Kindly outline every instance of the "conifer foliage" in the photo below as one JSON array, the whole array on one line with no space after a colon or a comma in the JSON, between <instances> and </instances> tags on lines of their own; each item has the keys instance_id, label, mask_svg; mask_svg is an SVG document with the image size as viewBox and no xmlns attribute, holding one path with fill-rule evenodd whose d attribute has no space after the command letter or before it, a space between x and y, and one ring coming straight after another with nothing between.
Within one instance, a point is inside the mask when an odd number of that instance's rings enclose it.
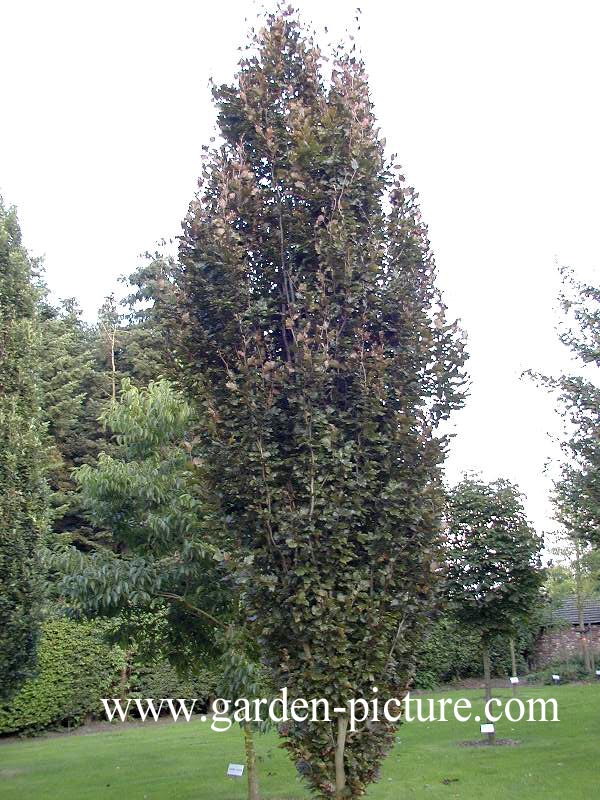
<instances>
[{"instance_id":1,"label":"conifer foliage","mask_svg":"<svg viewBox=\"0 0 600 800\"><path fill-rule=\"evenodd\" d=\"M244 596L248 617L277 686L287 686L291 697L327 698L333 707L345 707L352 697L400 696L411 680L414 648L429 604L431 567L439 534L439 468L446 446L434 430L462 401L464 349L456 324L448 324L435 282L435 268L414 192L386 158L371 104L364 66L351 50L337 49L326 81L320 50L290 9L269 15L263 29L252 37L233 85L214 88L222 145L207 151L199 191L184 225L171 326L185 383L204 417L205 462L226 528L244 559ZM281 731L298 767L318 797L362 796L393 740L393 727L386 723L363 724L354 732L347 731L347 715L334 714L331 723L288 724Z\"/></svg>"},{"instance_id":2,"label":"conifer foliage","mask_svg":"<svg viewBox=\"0 0 600 800\"><path fill-rule=\"evenodd\" d=\"M34 664L37 633L37 614L39 598L39 568L37 562L37 546L46 522L46 495L43 472L44 450L42 446L39 399L36 381L39 364L39 334L36 310L37 292L33 282L31 261L21 243L21 233L14 209L4 207L0 197L0 697L8 697L30 672Z\"/></svg>"}]
</instances>

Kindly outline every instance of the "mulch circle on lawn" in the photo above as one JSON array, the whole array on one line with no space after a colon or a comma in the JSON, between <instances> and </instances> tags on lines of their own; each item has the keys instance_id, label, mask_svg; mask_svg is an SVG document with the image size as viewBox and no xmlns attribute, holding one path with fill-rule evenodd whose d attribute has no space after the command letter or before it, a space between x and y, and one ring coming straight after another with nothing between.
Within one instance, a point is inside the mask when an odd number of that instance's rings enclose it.
<instances>
[{"instance_id":1,"label":"mulch circle on lawn","mask_svg":"<svg viewBox=\"0 0 600 800\"><path fill-rule=\"evenodd\" d=\"M508 738L500 738L495 740L494 744L490 745L488 741L484 740L469 740L457 743L460 747L484 747L507 746L518 746L522 741Z\"/></svg>"}]
</instances>

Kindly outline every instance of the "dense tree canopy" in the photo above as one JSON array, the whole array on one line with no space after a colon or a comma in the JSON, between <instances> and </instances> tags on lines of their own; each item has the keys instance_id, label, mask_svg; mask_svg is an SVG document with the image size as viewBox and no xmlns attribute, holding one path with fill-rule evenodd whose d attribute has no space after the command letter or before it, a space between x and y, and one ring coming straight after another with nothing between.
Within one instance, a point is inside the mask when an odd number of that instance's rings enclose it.
<instances>
[{"instance_id":1,"label":"dense tree canopy","mask_svg":"<svg viewBox=\"0 0 600 800\"><path fill-rule=\"evenodd\" d=\"M54 532L78 539L93 535L82 514L71 470L95 459L106 440L98 420L104 399L103 378L95 354L94 329L82 321L80 310L72 298L54 307L45 302L41 309L41 340L44 353L39 376L44 418L50 453L49 481L51 490L52 524Z\"/></svg>"},{"instance_id":2,"label":"dense tree canopy","mask_svg":"<svg viewBox=\"0 0 600 800\"><path fill-rule=\"evenodd\" d=\"M521 625L526 622L540 602L540 590L543 580L540 556L543 542L527 521L520 492L516 486L501 478L489 484L476 477L466 477L449 492L447 512L448 539L447 554L447 593L453 613L462 624L479 633L481 640L487 699L491 698L491 681L490 647L494 638L503 635L515 639Z\"/></svg>"},{"instance_id":3,"label":"dense tree canopy","mask_svg":"<svg viewBox=\"0 0 600 800\"><path fill-rule=\"evenodd\" d=\"M299 697L323 697L342 707L353 697L370 697L375 684L383 697L400 695L411 681L414 645L428 606L431 565L438 538L440 501L439 467L444 455L444 439L434 437L434 428L462 403L464 352L456 326L448 324L434 281L436 271L414 193L384 156L362 62L342 49L334 54L330 80L324 80L320 51L289 10L269 17L242 60L234 84L214 89L223 146L208 151L198 194L185 221L170 330L183 371L182 380L205 421L202 444L209 482L238 553L247 556L243 579L248 616L276 683ZM359 796L377 775L379 763L393 741L391 725L363 725L349 736L341 714L330 723L294 725L285 730L286 743L311 787L319 796Z\"/></svg>"},{"instance_id":4,"label":"dense tree canopy","mask_svg":"<svg viewBox=\"0 0 600 800\"><path fill-rule=\"evenodd\" d=\"M525 515L520 492L514 484L501 479L488 484L479 478L467 477L453 488L449 495L448 510L448 555L447 578L448 595L457 615L462 622L480 631L484 640L503 633L508 636L514 634L519 621L527 617L536 601L543 576L540 566L541 539L531 527Z\"/></svg>"},{"instance_id":5,"label":"dense tree canopy","mask_svg":"<svg viewBox=\"0 0 600 800\"><path fill-rule=\"evenodd\" d=\"M164 649L172 661L187 669L194 668L211 647L214 625L210 619L230 603L230 593L224 585L224 574L218 571L217 553L209 537L207 515L191 454L192 409L165 380L152 383L145 389L137 389L126 380L119 401L108 406L102 417L118 441L112 453L101 453L96 464L81 466L76 473L82 504L91 525L110 533L111 548L101 547L87 554L69 547L53 562L65 572L60 589L74 606L92 614L107 615L136 613L140 610L168 607L166 630L169 640Z\"/></svg>"}]
</instances>

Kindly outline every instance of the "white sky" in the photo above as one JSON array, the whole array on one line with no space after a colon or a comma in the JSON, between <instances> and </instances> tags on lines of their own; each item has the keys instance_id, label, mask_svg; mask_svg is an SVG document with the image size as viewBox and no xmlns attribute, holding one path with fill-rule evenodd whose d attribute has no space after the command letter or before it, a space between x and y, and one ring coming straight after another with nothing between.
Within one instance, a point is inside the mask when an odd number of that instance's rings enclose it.
<instances>
[{"instance_id":1,"label":"white sky","mask_svg":"<svg viewBox=\"0 0 600 800\"><path fill-rule=\"evenodd\" d=\"M424 0L397 3L363 0L360 42L369 72L376 109L390 152L397 152L409 180L418 189L451 315L460 317L469 335L471 394L467 407L456 416L456 434L447 474L452 481L465 469L481 470L486 478L505 476L517 481L528 497L528 512L540 530L552 528L544 463L559 452L547 434L558 430L551 398L518 378L525 367L555 372L569 360L554 334L557 285L556 261L573 265L582 277L597 277L600 169L600 117L598 106L600 4L594 1ZM207 79L230 80L254 5L233 0L210 3L199 0L137 1L0 0L1 49L0 189L6 202L18 205L26 245L34 254L45 254L48 283L57 296L76 296L91 318L104 296L116 288L116 277L135 268L139 255L162 237L176 236L200 171L201 145L207 143L215 125ZM330 30L324 41L338 38L352 21L357 2L298 0L305 18Z\"/></svg>"}]
</instances>

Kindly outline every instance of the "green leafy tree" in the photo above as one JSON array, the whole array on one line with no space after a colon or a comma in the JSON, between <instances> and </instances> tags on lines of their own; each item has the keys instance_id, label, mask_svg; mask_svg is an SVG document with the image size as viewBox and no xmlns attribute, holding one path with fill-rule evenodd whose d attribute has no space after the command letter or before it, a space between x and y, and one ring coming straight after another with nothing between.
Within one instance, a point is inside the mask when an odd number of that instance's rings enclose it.
<instances>
[{"instance_id":1,"label":"green leafy tree","mask_svg":"<svg viewBox=\"0 0 600 800\"><path fill-rule=\"evenodd\" d=\"M449 492L447 511L448 542L447 553L447 592L453 612L460 622L479 633L483 658L486 700L491 699L491 681L490 648L493 638L500 635L513 638L518 634L519 623L526 622L538 603L543 576L540 559L542 540L528 523L522 503L522 496L515 485L502 479L487 483L476 477L466 477Z\"/></svg>"},{"instance_id":2,"label":"green leafy tree","mask_svg":"<svg viewBox=\"0 0 600 800\"><path fill-rule=\"evenodd\" d=\"M125 375L138 386L145 386L160 375L166 347L150 310L132 308L128 321L111 294L100 309L98 323L90 326L81 319L81 313L74 299L63 300L56 308L46 303L43 309L41 329L44 357L40 373L43 408L51 455L50 484L52 491L53 531L70 539L80 548L86 550L93 548L100 533L86 518L80 503L80 494L72 471L82 465L95 463L100 451L111 453L115 445L106 434L105 426L98 420L115 397ZM106 531L101 543L110 544L110 532ZM143 276L156 275L149 266ZM130 302L141 300L141 290Z\"/></svg>"},{"instance_id":3,"label":"green leafy tree","mask_svg":"<svg viewBox=\"0 0 600 800\"><path fill-rule=\"evenodd\" d=\"M169 328L185 384L204 421L201 444L208 480L236 551L245 557L243 602L276 687L287 686L292 696L326 698L333 707L345 707L352 697L372 698L375 685L382 697L401 696L412 679L415 648L429 607L432 559L437 546L441 501L439 468L446 445L433 431L462 401L464 354L460 334L445 318L445 310L435 286L435 268L414 192L384 156L362 61L342 48L333 54L330 79L323 78L320 50L289 9L270 15L242 58L234 84L214 89L222 146L207 152L199 192L185 221ZM284 730L285 743L314 793L322 797L361 797L393 742L394 727L387 723L363 724L349 735L347 714L336 714L330 722L294 724Z\"/></svg>"},{"instance_id":4,"label":"green leafy tree","mask_svg":"<svg viewBox=\"0 0 600 800\"><path fill-rule=\"evenodd\" d=\"M38 383L39 359L38 291L34 285L32 263L21 243L21 234L14 208L6 208L0 198L0 697L8 697L30 673L34 664L38 625L38 609L40 596L39 569L37 548L47 523L47 507L44 469L46 456L43 439Z\"/></svg>"},{"instance_id":5,"label":"green leafy tree","mask_svg":"<svg viewBox=\"0 0 600 800\"><path fill-rule=\"evenodd\" d=\"M191 408L166 380L152 383L145 389L137 389L125 378L119 401L108 405L101 418L116 437L116 448L110 453L100 453L97 464L81 466L75 473L88 519L97 529L110 532L111 548L101 547L90 553L81 553L72 548L62 551L62 568L65 573L60 588L74 604L93 614L107 615L168 602L172 653L180 656L182 665L202 656L211 637L214 616L196 607L197 599L206 609L206 596L212 596L215 609L229 598L215 574L216 552L210 542L204 504L196 474L189 434L193 426Z\"/></svg>"},{"instance_id":6,"label":"green leafy tree","mask_svg":"<svg viewBox=\"0 0 600 800\"><path fill-rule=\"evenodd\" d=\"M586 284L576 280L570 271L563 269L564 289L560 300L567 319L571 322L561 334L561 340L577 358L584 368L586 376L564 376L559 379L563 408L572 434L564 444L569 458L564 470L562 480L558 482L556 489L556 502L559 518L571 532L600 547L600 387L598 383L598 369L600 365L600 287Z\"/></svg>"},{"instance_id":7,"label":"green leafy tree","mask_svg":"<svg viewBox=\"0 0 600 800\"><path fill-rule=\"evenodd\" d=\"M564 421L565 437L562 445L565 458L559 480L555 483L554 500L557 520L562 524L571 539L576 537L600 547L600 386L598 382L598 368L600 364L600 288L578 281L571 270L562 268L563 286L559 301L565 316L559 339L571 350L580 368L579 373L564 374L557 377L538 375L533 376L549 390L557 393L558 409Z\"/></svg>"},{"instance_id":8,"label":"green leafy tree","mask_svg":"<svg viewBox=\"0 0 600 800\"><path fill-rule=\"evenodd\" d=\"M71 547L54 561L64 572L60 587L73 606L93 615L116 616L114 634L128 653L136 649L139 657L153 660L160 653L185 672L196 672L203 658L220 658L223 671L220 686L226 698L261 697L258 690L260 674L247 636L238 624L236 594L227 562L231 559L215 548L208 502L201 492L202 461L194 456L194 416L190 406L165 379L140 390L125 378L118 401L106 408L102 419L117 438L117 447L109 454L101 452L97 464L81 466L75 473L89 521L98 529L109 531L112 546L85 555ZM258 799L258 783L253 733L257 725L243 724L247 758L249 799ZM121 689L123 694L128 674L122 673ZM147 632L148 620L152 621L152 633Z\"/></svg>"},{"instance_id":9,"label":"green leafy tree","mask_svg":"<svg viewBox=\"0 0 600 800\"><path fill-rule=\"evenodd\" d=\"M561 272L563 283L560 299L564 319L560 334L561 342L569 348L578 362L579 374L574 373L555 376L533 375L541 384L557 395L559 412L563 418L565 439L561 442L564 455L559 478L554 484L553 499L556 520L562 525L565 542L559 555L567 557L572 566L572 584L577 601L583 662L588 672L593 672L592 658L589 650L583 622L583 607L590 588L587 574L594 555L588 552L588 544L596 550L600 547L600 389L597 370L600 365L600 288L577 280L572 270L562 267Z\"/></svg>"},{"instance_id":10,"label":"green leafy tree","mask_svg":"<svg viewBox=\"0 0 600 800\"><path fill-rule=\"evenodd\" d=\"M228 625L219 638L222 655L221 660L221 673L218 685L219 697L227 700L231 709L236 700L244 698L252 705L255 701L270 700L272 692L267 683L264 671L260 665L255 643L249 638L247 629L234 622ZM240 724L244 736L245 756L247 774L248 800L259 800L260 796L255 739L255 732L264 733L270 726L269 719L259 721L251 720L241 720Z\"/></svg>"}]
</instances>

